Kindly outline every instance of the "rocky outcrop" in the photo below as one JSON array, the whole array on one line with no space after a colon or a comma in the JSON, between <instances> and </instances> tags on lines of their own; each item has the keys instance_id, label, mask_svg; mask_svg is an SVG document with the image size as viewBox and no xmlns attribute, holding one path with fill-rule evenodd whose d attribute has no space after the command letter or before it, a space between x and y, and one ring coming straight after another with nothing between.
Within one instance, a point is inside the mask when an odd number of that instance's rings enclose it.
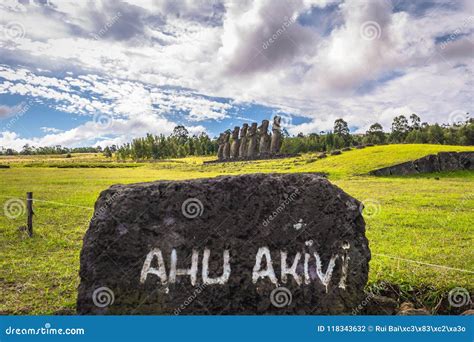
<instances>
[{"instance_id":1,"label":"rocky outcrop","mask_svg":"<svg viewBox=\"0 0 474 342\"><path fill-rule=\"evenodd\" d=\"M365 297L364 288L367 283L370 255L360 203L324 178L315 174L251 174L184 181L164 181L126 185L116 185L102 192L95 206L95 213L84 239L80 262L80 284L78 294L77 309L80 314L278 314L294 315L350 313Z\"/></svg>"},{"instance_id":2,"label":"rocky outcrop","mask_svg":"<svg viewBox=\"0 0 474 342\"><path fill-rule=\"evenodd\" d=\"M474 170L474 152L469 151L467 152L441 152L436 155L432 154L413 161L410 161L395 165L371 171L370 174L378 176L401 175L408 175L422 173L426 173L446 171L467 170Z\"/></svg>"}]
</instances>

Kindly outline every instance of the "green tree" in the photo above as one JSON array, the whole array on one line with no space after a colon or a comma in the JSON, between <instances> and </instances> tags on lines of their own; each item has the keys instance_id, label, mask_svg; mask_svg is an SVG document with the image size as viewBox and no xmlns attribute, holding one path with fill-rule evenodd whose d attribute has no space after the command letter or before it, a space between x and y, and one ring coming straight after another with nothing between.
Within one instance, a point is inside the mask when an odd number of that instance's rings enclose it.
<instances>
[{"instance_id":1,"label":"green tree","mask_svg":"<svg viewBox=\"0 0 474 342\"><path fill-rule=\"evenodd\" d=\"M107 148L106 146L103 152L103 155L108 158L111 158L112 156L112 152L110 148L109 147L108 145Z\"/></svg>"},{"instance_id":2,"label":"green tree","mask_svg":"<svg viewBox=\"0 0 474 342\"><path fill-rule=\"evenodd\" d=\"M366 139L363 140L367 143L377 144L381 144L385 143L385 139L386 139L384 131L383 133L383 129L382 125L378 123L373 123L369 128L366 133Z\"/></svg>"},{"instance_id":3,"label":"green tree","mask_svg":"<svg viewBox=\"0 0 474 342\"><path fill-rule=\"evenodd\" d=\"M390 141L395 143L399 143L404 142L405 138L409 132L409 128L408 121L405 116L401 115L394 118L392 124L392 131L390 137Z\"/></svg>"},{"instance_id":4,"label":"green tree","mask_svg":"<svg viewBox=\"0 0 474 342\"><path fill-rule=\"evenodd\" d=\"M172 137L174 137L179 139L182 141L183 141L187 140L189 136L189 132L188 131L184 126L180 125L177 125L173 130Z\"/></svg>"},{"instance_id":5,"label":"green tree","mask_svg":"<svg viewBox=\"0 0 474 342\"><path fill-rule=\"evenodd\" d=\"M33 154L33 149L29 144L25 144L23 147L21 152L20 153L20 154L25 155L29 155Z\"/></svg>"},{"instance_id":6,"label":"green tree","mask_svg":"<svg viewBox=\"0 0 474 342\"><path fill-rule=\"evenodd\" d=\"M421 124L420 126L421 121L420 117L414 113L410 115L411 125L410 129L413 130L417 130L421 128Z\"/></svg>"},{"instance_id":7,"label":"green tree","mask_svg":"<svg viewBox=\"0 0 474 342\"><path fill-rule=\"evenodd\" d=\"M429 126L428 131L428 143L435 144L443 144L444 142L444 135L443 128L437 124Z\"/></svg>"},{"instance_id":8,"label":"green tree","mask_svg":"<svg viewBox=\"0 0 474 342\"><path fill-rule=\"evenodd\" d=\"M341 118L334 121L334 134L341 139L336 139L335 142L336 148L339 148L345 146L349 146L350 144L351 139L350 132L347 122ZM338 146L341 145L342 140L342 146Z\"/></svg>"}]
</instances>

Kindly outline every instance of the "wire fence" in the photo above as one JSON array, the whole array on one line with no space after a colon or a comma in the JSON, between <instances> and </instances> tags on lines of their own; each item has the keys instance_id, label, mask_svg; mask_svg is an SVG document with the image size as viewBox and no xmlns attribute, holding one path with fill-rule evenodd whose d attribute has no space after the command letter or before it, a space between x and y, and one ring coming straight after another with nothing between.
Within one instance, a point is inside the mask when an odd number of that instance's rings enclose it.
<instances>
[{"instance_id":1,"label":"wire fence","mask_svg":"<svg viewBox=\"0 0 474 342\"><path fill-rule=\"evenodd\" d=\"M33 198L29 199L28 195L24 198L0 195L3 200L3 204L0 208L0 213L15 227L22 233L31 237L36 230L41 232L50 231L49 228L54 227L54 232L60 234L65 233L64 238L67 239L68 235L66 229L73 227L86 227L90 220L94 211L94 207L83 206L61 202ZM81 210L75 210L71 213L71 208ZM28 205L31 201L31 207ZM73 214L73 219L70 218Z\"/></svg>"},{"instance_id":2,"label":"wire fence","mask_svg":"<svg viewBox=\"0 0 474 342\"><path fill-rule=\"evenodd\" d=\"M84 220L79 221L79 226L86 226L88 225L94 211L93 207L75 205L67 203L33 198L32 201L33 204L38 203L34 207L33 213L34 221L34 227L43 228L54 226L55 230L60 233L66 228L73 226L78 226L78 222L59 222L63 219L63 215L67 215L67 212L61 212L55 217L50 215L49 210L57 208L74 208L83 210ZM17 197L0 195L0 198L5 199L3 208L0 208L8 219L16 222L21 220L26 221L28 215L27 204L28 199L22 199ZM398 263L403 262L442 270L451 271L474 274L474 271L458 268L415 260L403 257L396 256L378 253L372 253L372 255L393 260ZM22 228L25 230L26 226ZM21 227L19 227L22 232Z\"/></svg>"}]
</instances>

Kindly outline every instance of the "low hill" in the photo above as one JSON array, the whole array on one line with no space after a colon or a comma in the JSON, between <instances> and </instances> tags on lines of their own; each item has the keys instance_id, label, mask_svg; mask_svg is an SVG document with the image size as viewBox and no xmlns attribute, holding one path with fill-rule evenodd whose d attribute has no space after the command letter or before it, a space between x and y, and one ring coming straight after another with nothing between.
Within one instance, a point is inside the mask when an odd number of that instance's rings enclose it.
<instances>
[{"instance_id":1,"label":"low hill","mask_svg":"<svg viewBox=\"0 0 474 342\"><path fill-rule=\"evenodd\" d=\"M326 158L318 159L319 153L307 153L294 158L246 162L234 162L199 165L204 160L216 159L195 157L187 158L153 164L152 168L162 170L173 169L173 179L177 176L176 172L183 171L189 174L199 170L197 177L212 176L222 174L235 174L257 172L322 172L328 174L330 179L338 179L360 175L364 175L373 170L420 158L427 155L445 151L474 151L474 146L460 146L413 144L398 144L396 145L386 145L367 147L363 149L354 149L344 152L340 155L332 156L328 154Z\"/></svg>"}]
</instances>

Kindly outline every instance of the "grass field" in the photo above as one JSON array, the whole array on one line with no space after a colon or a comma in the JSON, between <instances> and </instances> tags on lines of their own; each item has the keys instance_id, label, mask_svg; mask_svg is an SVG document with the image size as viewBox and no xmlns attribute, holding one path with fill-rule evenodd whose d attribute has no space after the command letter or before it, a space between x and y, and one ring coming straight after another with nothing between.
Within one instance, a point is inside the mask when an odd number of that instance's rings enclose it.
<instances>
[{"instance_id":1,"label":"grass field","mask_svg":"<svg viewBox=\"0 0 474 342\"><path fill-rule=\"evenodd\" d=\"M75 155L67 160L64 156L26 157L0 157L0 164L11 168L0 169L0 295L0 313L31 314L74 313L78 283L79 257L83 237L93 212L93 206L100 192L112 184L164 180L214 177L219 175L261 172L326 172L331 181L351 195L365 203L366 207L364 214L372 255L369 284L387 281L408 292L412 289L429 289L422 300L432 304L452 288L459 286L474 291L474 255L473 248L474 204L474 172L470 171L399 177L375 177L366 175L368 171L442 151L473 151L474 147L429 145L387 145L346 152L341 155L317 160L314 154L305 154L300 157L270 161L242 162L204 165L203 161L215 158L188 158L143 164L111 162L98 155ZM25 213L16 218L5 217L3 207L12 198L24 198L27 191L35 192L35 236L31 239L17 228L25 224ZM105 165L110 168L96 168Z\"/></svg>"}]
</instances>

